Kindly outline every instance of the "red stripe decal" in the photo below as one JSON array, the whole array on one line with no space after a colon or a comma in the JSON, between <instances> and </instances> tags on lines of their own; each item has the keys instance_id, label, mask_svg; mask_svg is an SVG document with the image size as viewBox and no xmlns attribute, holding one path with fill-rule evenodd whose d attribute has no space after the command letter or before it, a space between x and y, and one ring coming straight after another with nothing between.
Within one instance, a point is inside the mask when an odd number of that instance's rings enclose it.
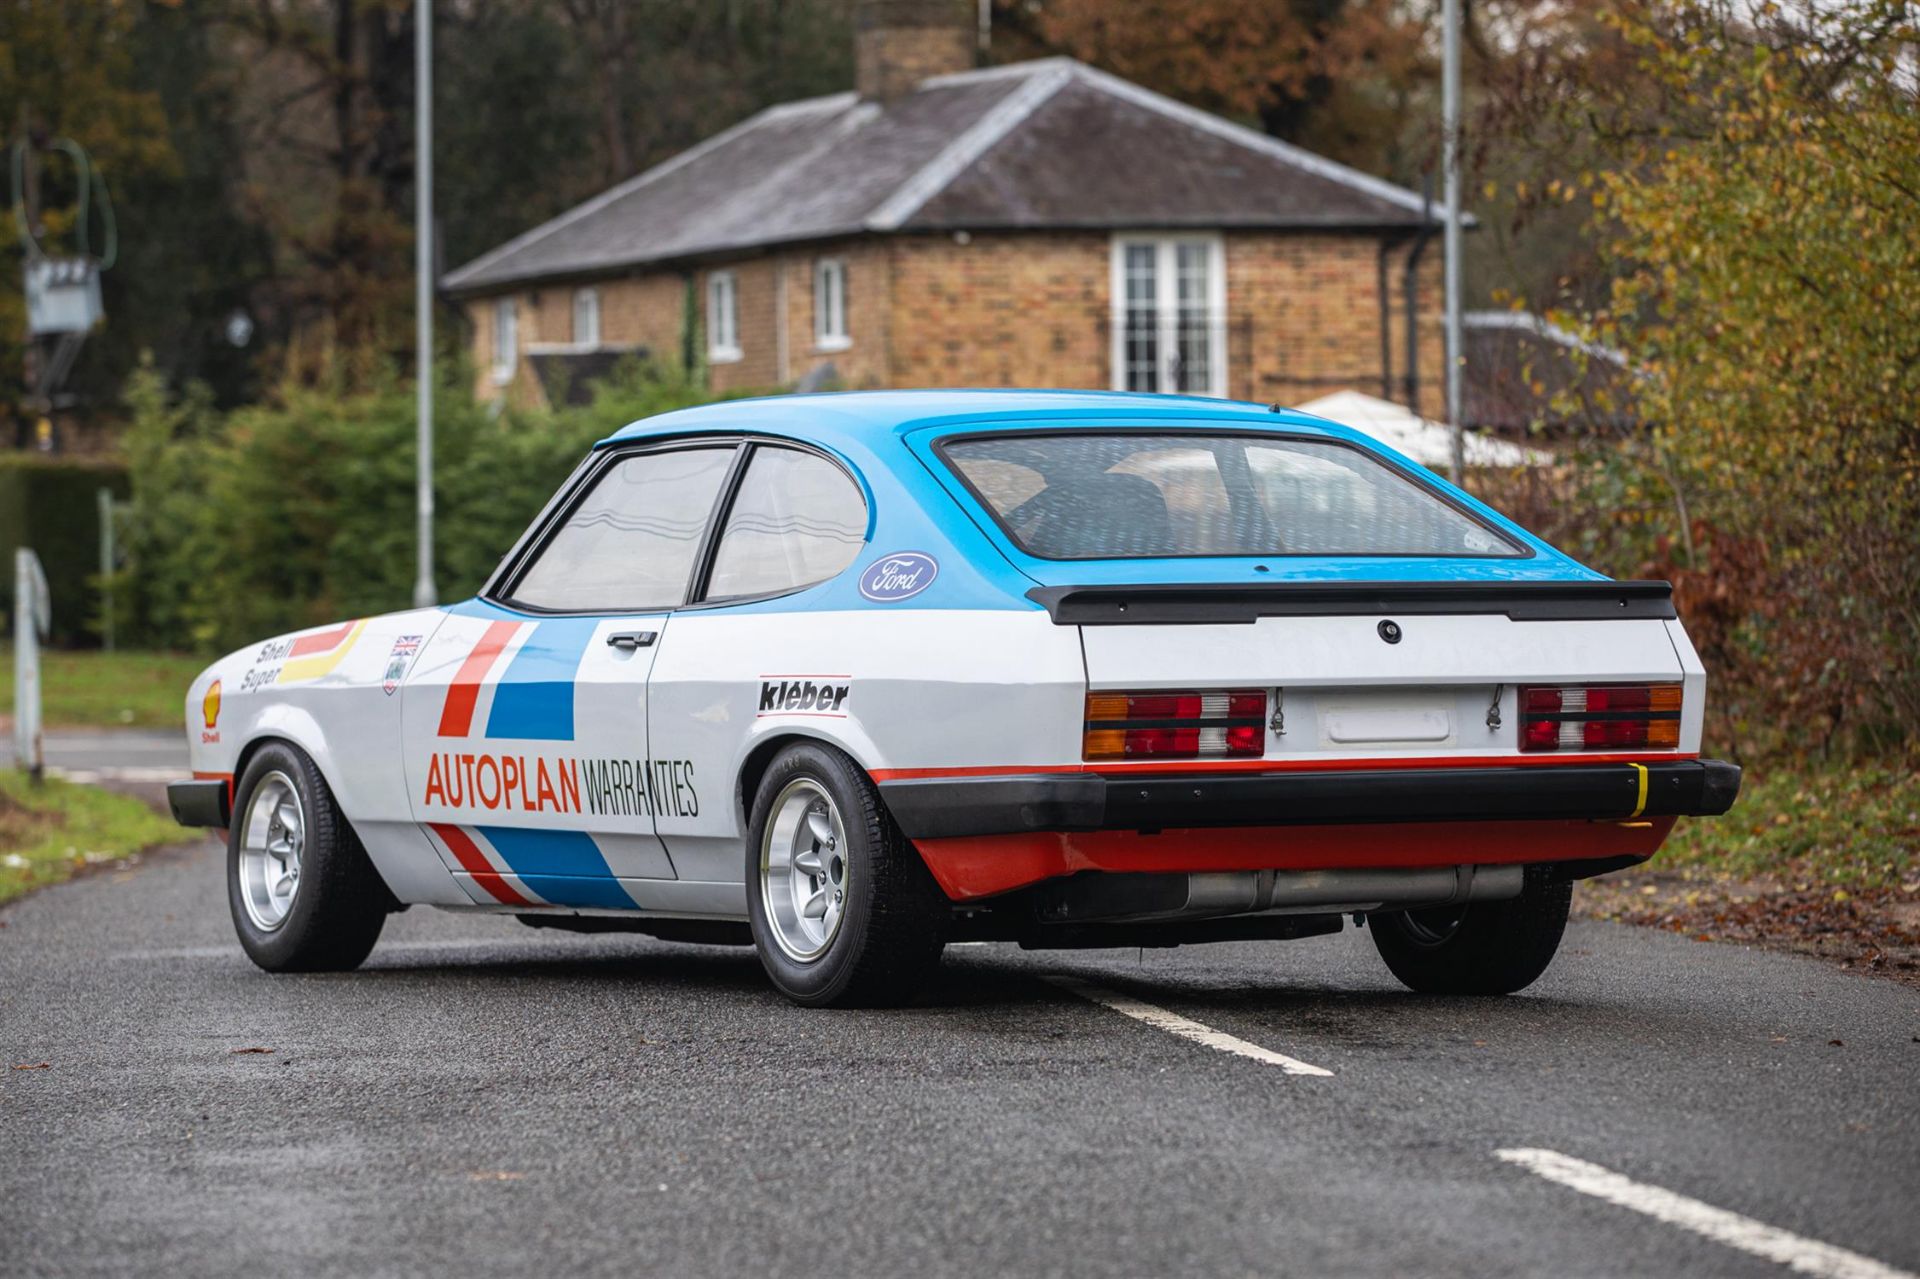
<instances>
[{"instance_id":1,"label":"red stripe decal","mask_svg":"<svg viewBox=\"0 0 1920 1279\"><path fill-rule=\"evenodd\" d=\"M331 651L348 637L357 623L350 621L331 629L304 636L294 640L287 656L293 658Z\"/></svg>"},{"instance_id":2,"label":"red stripe decal","mask_svg":"<svg viewBox=\"0 0 1920 1279\"><path fill-rule=\"evenodd\" d=\"M1221 759L1129 764L1004 765L927 768L872 769L869 774L877 781L978 776L1015 776L1049 773L1096 773L1107 777L1183 773L1265 773L1501 766L1523 767L1604 763L1655 763L1699 758L1696 752L1662 752L1658 753L1564 753L1525 755L1380 757L1225 760Z\"/></svg>"},{"instance_id":3,"label":"red stripe decal","mask_svg":"<svg viewBox=\"0 0 1920 1279\"><path fill-rule=\"evenodd\" d=\"M446 845L460 864L476 882L502 904L527 906L532 904L515 891L492 867L478 847L462 828L447 824L429 823L429 827Z\"/></svg>"},{"instance_id":4,"label":"red stripe decal","mask_svg":"<svg viewBox=\"0 0 1920 1279\"><path fill-rule=\"evenodd\" d=\"M448 689L438 733L442 737L463 737L469 735L481 684L518 627L517 621L495 621L490 624L475 647L461 665Z\"/></svg>"}]
</instances>

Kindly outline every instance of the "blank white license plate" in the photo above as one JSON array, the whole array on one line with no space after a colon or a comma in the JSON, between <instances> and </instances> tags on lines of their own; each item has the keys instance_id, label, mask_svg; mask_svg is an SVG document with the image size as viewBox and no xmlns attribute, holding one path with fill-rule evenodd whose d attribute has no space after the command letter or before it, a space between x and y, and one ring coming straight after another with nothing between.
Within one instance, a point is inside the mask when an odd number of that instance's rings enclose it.
<instances>
[{"instance_id":1,"label":"blank white license plate","mask_svg":"<svg viewBox=\"0 0 1920 1279\"><path fill-rule=\"evenodd\" d=\"M1440 706L1398 706L1394 707L1332 707L1323 712L1323 729L1328 740L1342 744L1414 743L1446 742L1452 735L1450 708Z\"/></svg>"}]
</instances>

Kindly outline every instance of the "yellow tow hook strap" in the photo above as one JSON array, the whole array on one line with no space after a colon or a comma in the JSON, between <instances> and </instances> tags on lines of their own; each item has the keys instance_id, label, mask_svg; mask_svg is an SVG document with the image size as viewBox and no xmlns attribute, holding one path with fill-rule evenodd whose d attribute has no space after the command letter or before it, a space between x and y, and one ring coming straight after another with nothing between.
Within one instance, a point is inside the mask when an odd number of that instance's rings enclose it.
<instances>
[{"instance_id":1,"label":"yellow tow hook strap","mask_svg":"<svg viewBox=\"0 0 1920 1279\"><path fill-rule=\"evenodd\" d=\"M1628 765L1636 771L1638 779L1638 791L1636 803L1632 811L1628 816L1630 819L1639 817L1644 811L1648 797L1649 777L1647 768L1643 764L1632 763Z\"/></svg>"}]
</instances>

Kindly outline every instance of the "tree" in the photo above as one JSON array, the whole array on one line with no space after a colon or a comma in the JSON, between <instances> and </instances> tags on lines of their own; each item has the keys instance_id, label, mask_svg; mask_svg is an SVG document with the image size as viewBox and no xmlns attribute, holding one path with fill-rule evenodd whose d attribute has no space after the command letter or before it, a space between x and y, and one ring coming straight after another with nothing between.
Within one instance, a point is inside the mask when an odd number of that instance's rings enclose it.
<instances>
[{"instance_id":1,"label":"tree","mask_svg":"<svg viewBox=\"0 0 1920 1279\"><path fill-rule=\"evenodd\" d=\"M1041 49L1063 52L1217 114L1254 122L1265 131L1370 169L1396 171L1405 178L1426 160L1403 151L1419 95L1434 78L1423 23L1404 6L1388 0L1291 0L1273 5L1232 0L999 0L994 10L996 49L1017 57Z\"/></svg>"},{"instance_id":2,"label":"tree","mask_svg":"<svg viewBox=\"0 0 1920 1279\"><path fill-rule=\"evenodd\" d=\"M1568 182L1563 197L1590 202L1610 294L1583 319L1590 334L1627 353L1638 373L1629 390L1635 415L1653 430L1642 485L1670 496L1662 531L1694 554L1677 556L1682 587L1716 599L1726 624L1705 636L1721 666L1754 691L1753 721L1794 727L1799 741L1851 729L1870 739L1915 741L1920 710L1920 418L1920 107L1913 57L1920 28L1909 0L1858 0L1846 8L1735 5L1731 0L1694 0L1658 7L1636 1L1611 19L1637 65L1631 82L1592 84L1580 110L1613 159L1586 190Z\"/></svg>"}]
</instances>

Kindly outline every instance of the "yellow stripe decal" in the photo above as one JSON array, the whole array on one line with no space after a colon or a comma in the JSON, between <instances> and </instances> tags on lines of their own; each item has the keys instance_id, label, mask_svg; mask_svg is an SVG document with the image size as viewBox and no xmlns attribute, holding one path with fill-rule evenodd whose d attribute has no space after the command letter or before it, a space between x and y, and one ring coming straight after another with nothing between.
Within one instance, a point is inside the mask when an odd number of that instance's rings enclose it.
<instances>
[{"instance_id":1,"label":"yellow stripe decal","mask_svg":"<svg viewBox=\"0 0 1920 1279\"><path fill-rule=\"evenodd\" d=\"M1649 777L1647 768L1643 764L1632 763L1628 766L1636 770L1638 777L1638 793L1636 803L1628 818L1637 818L1644 812L1648 797Z\"/></svg>"},{"instance_id":2,"label":"yellow stripe decal","mask_svg":"<svg viewBox=\"0 0 1920 1279\"><path fill-rule=\"evenodd\" d=\"M323 653L292 659L284 664L275 682L282 684L316 679L332 672L349 655L367 622L363 619L356 622L343 640L333 649Z\"/></svg>"}]
</instances>

